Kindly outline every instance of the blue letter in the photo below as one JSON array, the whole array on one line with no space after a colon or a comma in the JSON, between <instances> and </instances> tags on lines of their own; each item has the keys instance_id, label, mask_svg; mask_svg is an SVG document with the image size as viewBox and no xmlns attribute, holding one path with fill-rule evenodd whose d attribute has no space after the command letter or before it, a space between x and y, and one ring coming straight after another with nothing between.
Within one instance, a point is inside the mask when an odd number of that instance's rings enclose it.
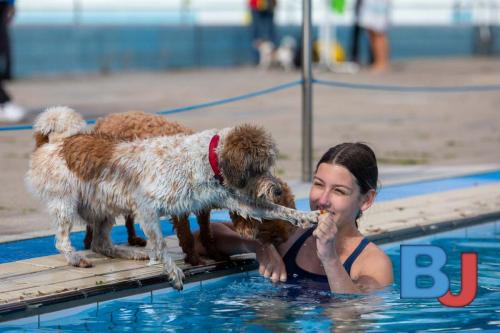
<instances>
[{"instance_id":1,"label":"blue letter","mask_svg":"<svg viewBox=\"0 0 500 333\"><path fill-rule=\"evenodd\" d=\"M446 262L446 254L440 247L429 245L400 245L401 265L401 283L400 298L435 298L443 295L449 290L449 282L448 277L440 270ZM420 276L429 276L433 278L434 282L433 286L429 288L419 288L417 285L417 278ZM417 265L417 256L426 255L432 259L432 262L429 266L421 267Z\"/></svg>"}]
</instances>

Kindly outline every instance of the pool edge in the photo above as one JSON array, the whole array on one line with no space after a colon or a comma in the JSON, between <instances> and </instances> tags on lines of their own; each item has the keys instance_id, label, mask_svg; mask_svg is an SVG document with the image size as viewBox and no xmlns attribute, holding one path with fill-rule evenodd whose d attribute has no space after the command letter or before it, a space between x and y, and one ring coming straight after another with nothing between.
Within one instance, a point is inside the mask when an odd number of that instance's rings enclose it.
<instances>
[{"instance_id":1,"label":"pool edge","mask_svg":"<svg viewBox=\"0 0 500 333\"><path fill-rule=\"evenodd\" d=\"M488 213L460 219L448 220L433 224L412 226L412 227L391 231L387 231L383 233L368 235L367 238L371 241L379 245L425 236L461 228L485 223L500 219L500 211Z\"/></svg>"},{"instance_id":2,"label":"pool edge","mask_svg":"<svg viewBox=\"0 0 500 333\"><path fill-rule=\"evenodd\" d=\"M167 278L164 273L139 279L131 280L67 292L60 294L46 296L13 303L3 304L0 305L0 323L36 316L78 306L141 294L159 289L171 288ZM184 284L193 283L250 271L257 269L258 265L256 261L251 259L219 262L209 266L193 267L184 270L185 277Z\"/></svg>"}]
</instances>

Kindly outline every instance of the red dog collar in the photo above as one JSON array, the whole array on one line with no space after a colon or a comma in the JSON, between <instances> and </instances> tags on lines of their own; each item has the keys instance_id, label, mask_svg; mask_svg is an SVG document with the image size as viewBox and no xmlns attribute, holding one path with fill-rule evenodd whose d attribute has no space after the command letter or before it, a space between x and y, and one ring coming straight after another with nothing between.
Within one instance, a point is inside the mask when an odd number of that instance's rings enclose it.
<instances>
[{"instance_id":1,"label":"red dog collar","mask_svg":"<svg viewBox=\"0 0 500 333\"><path fill-rule=\"evenodd\" d=\"M218 180L221 185L223 185L224 180L219 168L217 155L216 153L216 149L220 138L221 137L217 134L212 137L212 138L209 145L209 149L208 156L210 165L214 173L214 178Z\"/></svg>"}]
</instances>

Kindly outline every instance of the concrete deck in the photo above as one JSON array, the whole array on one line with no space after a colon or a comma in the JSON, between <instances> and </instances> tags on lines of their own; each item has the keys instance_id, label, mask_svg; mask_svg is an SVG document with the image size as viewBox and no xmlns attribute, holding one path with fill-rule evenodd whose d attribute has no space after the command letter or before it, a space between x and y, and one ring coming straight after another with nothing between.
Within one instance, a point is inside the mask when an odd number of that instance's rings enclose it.
<instances>
[{"instance_id":1,"label":"concrete deck","mask_svg":"<svg viewBox=\"0 0 500 333\"><path fill-rule=\"evenodd\" d=\"M149 265L144 261L131 261L107 258L92 253L88 253L95 267L85 269L68 266L62 255L56 255L19 261L0 265L0 322L29 315L38 314L68 307L68 302L75 305L140 293L162 287L167 287L168 283L162 273L161 265ZM361 231L379 244L391 242L482 222L488 219L500 219L500 184L492 184L464 189L378 203L365 214L366 224L361 223ZM209 262L208 266L192 267L183 263L182 259L183 255L175 237L168 237L169 248L177 263L186 272L186 283L211 278L215 276L256 268L251 256L243 256L231 262Z\"/></svg>"}]
</instances>

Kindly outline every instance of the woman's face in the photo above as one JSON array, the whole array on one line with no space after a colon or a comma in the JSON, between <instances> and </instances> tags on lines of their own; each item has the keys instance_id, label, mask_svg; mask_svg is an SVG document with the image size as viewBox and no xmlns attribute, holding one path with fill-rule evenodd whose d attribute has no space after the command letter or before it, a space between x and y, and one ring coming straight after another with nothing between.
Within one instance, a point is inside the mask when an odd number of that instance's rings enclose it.
<instances>
[{"instance_id":1,"label":"woman's face","mask_svg":"<svg viewBox=\"0 0 500 333\"><path fill-rule=\"evenodd\" d=\"M326 210L334 214L334 221L341 224L354 222L360 210L365 210L370 206L374 198L375 191L372 190L363 196L360 192L360 188L355 178L348 169L340 165L327 163L321 163L313 179L312 185L309 198L310 200L310 206L312 210Z\"/></svg>"}]
</instances>

